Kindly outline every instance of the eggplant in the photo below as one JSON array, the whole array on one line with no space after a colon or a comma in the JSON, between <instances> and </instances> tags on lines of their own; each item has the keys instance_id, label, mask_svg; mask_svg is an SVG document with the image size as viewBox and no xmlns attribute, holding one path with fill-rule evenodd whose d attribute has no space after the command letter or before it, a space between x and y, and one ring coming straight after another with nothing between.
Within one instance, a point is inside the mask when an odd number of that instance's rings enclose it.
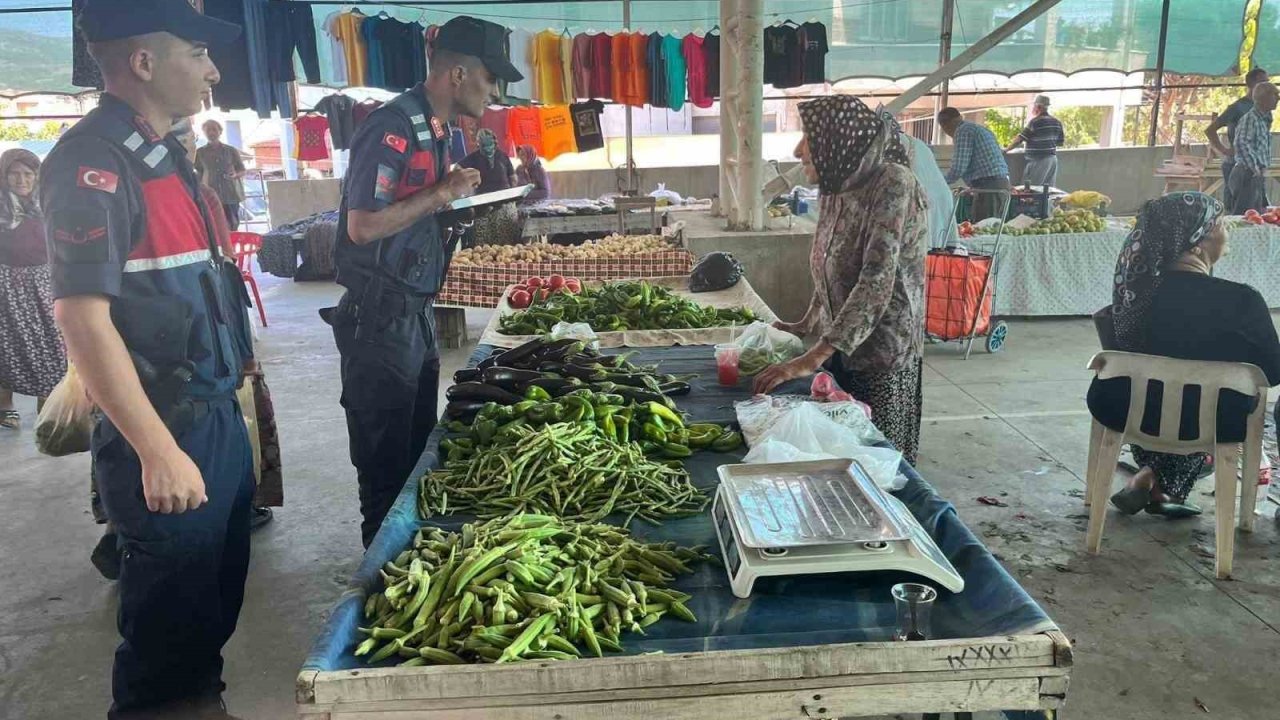
<instances>
[{"instance_id":1,"label":"eggplant","mask_svg":"<svg viewBox=\"0 0 1280 720\"><path fill-rule=\"evenodd\" d=\"M609 379L599 366L585 366L569 364L563 364L561 373L566 376L589 382Z\"/></svg>"},{"instance_id":2,"label":"eggplant","mask_svg":"<svg viewBox=\"0 0 1280 720\"><path fill-rule=\"evenodd\" d=\"M520 367L537 351L543 348L547 344L541 337L537 337L514 348L501 352L498 356L499 361L497 364L503 367Z\"/></svg>"},{"instance_id":3,"label":"eggplant","mask_svg":"<svg viewBox=\"0 0 1280 720\"><path fill-rule=\"evenodd\" d=\"M449 420L456 420L465 423L470 423L485 405L486 403L481 401L465 400L451 400L447 405L444 412L445 418Z\"/></svg>"},{"instance_id":4,"label":"eggplant","mask_svg":"<svg viewBox=\"0 0 1280 720\"><path fill-rule=\"evenodd\" d=\"M450 387L446 392L446 398L451 401L460 400L477 401L481 403L490 402L495 402L501 405L514 405L523 399L499 387L480 382L464 382Z\"/></svg>"},{"instance_id":5,"label":"eggplant","mask_svg":"<svg viewBox=\"0 0 1280 720\"><path fill-rule=\"evenodd\" d=\"M566 376L566 366L564 363L551 361L543 361L537 367L537 371L544 373L551 373L560 376Z\"/></svg>"},{"instance_id":6,"label":"eggplant","mask_svg":"<svg viewBox=\"0 0 1280 720\"><path fill-rule=\"evenodd\" d=\"M666 405L668 400L664 395L630 386L619 386L614 389L614 393L622 396L628 400L641 403L651 402L656 402Z\"/></svg>"},{"instance_id":7,"label":"eggplant","mask_svg":"<svg viewBox=\"0 0 1280 720\"><path fill-rule=\"evenodd\" d=\"M508 391L515 392L526 384L534 380L543 379L543 375L537 371L517 369L503 366L494 366L483 371L482 376L484 384L496 386Z\"/></svg>"},{"instance_id":8,"label":"eggplant","mask_svg":"<svg viewBox=\"0 0 1280 720\"><path fill-rule=\"evenodd\" d=\"M476 369L483 371L487 369L498 365L498 356L490 356L477 364Z\"/></svg>"},{"instance_id":9,"label":"eggplant","mask_svg":"<svg viewBox=\"0 0 1280 720\"><path fill-rule=\"evenodd\" d=\"M640 374L607 373L605 379L616 384L643 389L654 389L645 380L651 376Z\"/></svg>"},{"instance_id":10,"label":"eggplant","mask_svg":"<svg viewBox=\"0 0 1280 720\"><path fill-rule=\"evenodd\" d=\"M477 381L481 380L482 372L476 368L465 368L456 371L453 377L454 383L461 383Z\"/></svg>"},{"instance_id":11,"label":"eggplant","mask_svg":"<svg viewBox=\"0 0 1280 720\"><path fill-rule=\"evenodd\" d=\"M581 382L570 378L552 378L542 377L523 384L521 389L525 390L529 387L537 386L549 392L554 397L561 393L566 393L582 387Z\"/></svg>"}]
</instances>

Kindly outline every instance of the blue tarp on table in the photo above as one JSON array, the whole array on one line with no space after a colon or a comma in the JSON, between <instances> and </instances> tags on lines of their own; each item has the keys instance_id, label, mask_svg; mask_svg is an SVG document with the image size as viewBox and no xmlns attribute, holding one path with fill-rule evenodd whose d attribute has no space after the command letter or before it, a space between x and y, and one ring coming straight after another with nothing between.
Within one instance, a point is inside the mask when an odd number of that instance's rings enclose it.
<instances>
[{"instance_id":1,"label":"blue tarp on table","mask_svg":"<svg viewBox=\"0 0 1280 720\"><path fill-rule=\"evenodd\" d=\"M744 600L733 596L724 568L705 563L692 575L679 578L674 586L693 595L689 605L698 617L697 624L665 620L645 629L648 635L623 635L627 653L750 649L892 640L896 613L888 588L911 576L895 573L846 573L758 580L752 595ZM904 463L907 486L894 495L903 501L965 580L965 591L955 594L943 591L933 612L933 638L947 639L1042 633L1057 626L960 520L953 506L939 495L914 469ZM303 670L332 671L364 666L352 655L366 592L380 588L379 568L405 549L423 523L454 529L472 517L451 516L422 521L417 512L417 478L439 465L438 445L445 432L438 427L423 456L328 621ZM659 364L663 373L699 373L692 394L678 399L681 409L698 421L728 423L734 419L732 402L748 397L747 379L738 389L717 386L711 347L699 346L640 350L630 358L634 364ZM652 526L637 519L630 528L635 536L653 541L675 541L684 546L706 545L719 550L709 513ZM741 460L742 453L697 453L686 462L694 483L709 494L717 484L716 466ZM493 348L481 345L470 360L471 366L488 356ZM807 392L807 382L796 381L782 391Z\"/></svg>"}]
</instances>

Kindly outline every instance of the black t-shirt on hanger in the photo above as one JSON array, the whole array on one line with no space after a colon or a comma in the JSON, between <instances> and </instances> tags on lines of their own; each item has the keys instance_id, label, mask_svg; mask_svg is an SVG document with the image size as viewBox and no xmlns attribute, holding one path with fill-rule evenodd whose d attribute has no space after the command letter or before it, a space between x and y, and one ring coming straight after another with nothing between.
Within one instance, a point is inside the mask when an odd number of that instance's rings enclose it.
<instances>
[{"instance_id":1,"label":"black t-shirt on hanger","mask_svg":"<svg viewBox=\"0 0 1280 720\"><path fill-rule=\"evenodd\" d=\"M600 120L604 107L602 101L592 100L586 102L571 104L570 110L575 138L579 153L603 148L604 140Z\"/></svg>"},{"instance_id":2,"label":"black t-shirt on hanger","mask_svg":"<svg viewBox=\"0 0 1280 720\"><path fill-rule=\"evenodd\" d=\"M345 150L350 148L350 143L355 131L354 109L355 103L354 99L340 93L324 97L315 105L315 111L325 113L329 123L329 129L335 150Z\"/></svg>"},{"instance_id":3,"label":"black t-shirt on hanger","mask_svg":"<svg viewBox=\"0 0 1280 720\"><path fill-rule=\"evenodd\" d=\"M828 51L826 28L821 22L806 22L800 26L798 37L800 52L802 56L802 84L820 84L826 82L826 67L825 58Z\"/></svg>"},{"instance_id":4,"label":"black t-shirt on hanger","mask_svg":"<svg viewBox=\"0 0 1280 720\"><path fill-rule=\"evenodd\" d=\"M800 84L800 79L796 71L799 67L799 44L796 27L788 25L775 25L766 28L764 32L764 82L777 88L790 88Z\"/></svg>"},{"instance_id":5,"label":"black t-shirt on hanger","mask_svg":"<svg viewBox=\"0 0 1280 720\"><path fill-rule=\"evenodd\" d=\"M707 93L713 98L719 98L721 94L720 81L720 36L716 31L706 33L703 44L706 62Z\"/></svg>"}]
</instances>

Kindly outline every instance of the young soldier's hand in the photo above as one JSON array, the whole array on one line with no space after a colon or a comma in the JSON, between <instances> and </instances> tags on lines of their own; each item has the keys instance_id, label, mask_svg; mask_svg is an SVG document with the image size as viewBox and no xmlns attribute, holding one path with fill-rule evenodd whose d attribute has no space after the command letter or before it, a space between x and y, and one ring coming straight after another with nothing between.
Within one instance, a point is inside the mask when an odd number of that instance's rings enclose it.
<instances>
[{"instance_id":1,"label":"young soldier's hand","mask_svg":"<svg viewBox=\"0 0 1280 720\"><path fill-rule=\"evenodd\" d=\"M149 511L165 514L175 514L197 509L207 501L206 489L200 470L188 455L175 444L172 449L142 460L142 482L144 495Z\"/></svg>"}]
</instances>

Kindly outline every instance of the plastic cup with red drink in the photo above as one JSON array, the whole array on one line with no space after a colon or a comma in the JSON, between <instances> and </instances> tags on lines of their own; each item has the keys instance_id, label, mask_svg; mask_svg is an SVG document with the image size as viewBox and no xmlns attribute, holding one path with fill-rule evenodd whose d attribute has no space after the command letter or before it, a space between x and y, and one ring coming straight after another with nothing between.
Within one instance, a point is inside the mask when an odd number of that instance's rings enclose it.
<instances>
[{"instance_id":1,"label":"plastic cup with red drink","mask_svg":"<svg viewBox=\"0 0 1280 720\"><path fill-rule=\"evenodd\" d=\"M740 348L734 344L721 344L715 346L715 355L719 384L723 386L736 386L739 381L739 370Z\"/></svg>"}]
</instances>

